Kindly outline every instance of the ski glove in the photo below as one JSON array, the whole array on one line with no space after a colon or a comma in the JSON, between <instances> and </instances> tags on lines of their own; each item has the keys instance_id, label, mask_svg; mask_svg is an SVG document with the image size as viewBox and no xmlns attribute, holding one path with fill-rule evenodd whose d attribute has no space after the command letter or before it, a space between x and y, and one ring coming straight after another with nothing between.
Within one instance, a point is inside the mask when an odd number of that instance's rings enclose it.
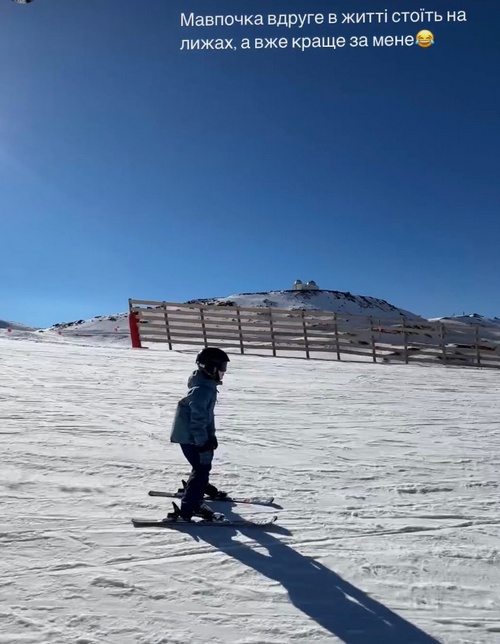
<instances>
[{"instance_id":1,"label":"ski glove","mask_svg":"<svg viewBox=\"0 0 500 644\"><path fill-rule=\"evenodd\" d=\"M197 446L197 449L200 454L206 452L211 451L212 449L212 443L210 439L209 440L204 443L204 444Z\"/></svg>"},{"instance_id":2,"label":"ski glove","mask_svg":"<svg viewBox=\"0 0 500 644\"><path fill-rule=\"evenodd\" d=\"M202 445L197 447L199 452L212 451L218 448L218 444L217 440L215 436L214 436L210 438Z\"/></svg>"}]
</instances>

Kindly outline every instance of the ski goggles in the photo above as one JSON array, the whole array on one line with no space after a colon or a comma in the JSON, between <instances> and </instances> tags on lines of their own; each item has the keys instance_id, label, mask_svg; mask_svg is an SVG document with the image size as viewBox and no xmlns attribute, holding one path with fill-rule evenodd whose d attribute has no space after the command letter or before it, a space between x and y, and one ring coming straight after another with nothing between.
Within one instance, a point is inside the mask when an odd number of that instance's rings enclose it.
<instances>
[{"instance_id":1,"label":"ski goggles","mask_svg":"<svg viewBox=\"0 0 500 644\"><path fill-rule=\"evenodd\" d=\"M217 366L217 372L220 380L222 380L227 370L227 362L224 362Z\"/></svg>"}]
</instances>

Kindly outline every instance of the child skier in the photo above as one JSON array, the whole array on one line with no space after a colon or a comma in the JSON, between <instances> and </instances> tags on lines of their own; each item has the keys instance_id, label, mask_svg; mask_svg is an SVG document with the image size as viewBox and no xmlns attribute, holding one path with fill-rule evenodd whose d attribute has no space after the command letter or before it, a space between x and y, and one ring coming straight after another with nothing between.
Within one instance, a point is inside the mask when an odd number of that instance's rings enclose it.
<instances>
[{"instance_id":1,"label":"child skier","mask_svg":"<svg viewBox=\"0 0 500 644\"><path fill-rule=\"evenodd\" d=\"M195 515L200 516L207 520L214 519L214 513L203 501L205 494L212 498L226 496L209 483L209 479L214 451L218 446L216 435L214 412L217 396L217 387L221 384L230 360L226 353L218 348L210 347L202 350L197 356L196 362L198 369L192 373L188 380L188 393L178 403L169 441L179 444L185 457L192 467L192 471L186 485L181 503L181 507L168 515L170 519L180 517L188 521Z\"/></svg>"}]
</instances>

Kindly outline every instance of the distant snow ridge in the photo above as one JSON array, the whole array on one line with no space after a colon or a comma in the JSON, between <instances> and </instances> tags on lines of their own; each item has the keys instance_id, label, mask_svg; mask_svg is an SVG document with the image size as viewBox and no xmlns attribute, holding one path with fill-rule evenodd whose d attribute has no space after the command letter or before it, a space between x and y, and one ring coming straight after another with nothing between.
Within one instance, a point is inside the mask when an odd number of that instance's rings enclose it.
<instances>
[{"instance_id":1,"label":"distant snow ridge","mask_svg":"<svg viewBox=\"0 0 500 644\"><path fill-rule=\"evenodd\" d=\"M97 316L88 320L81 319L76 321L60 323L54 325L48 330L55 331L63 331L79 333L85 333L90 335L93 333L115 333L117 329L122 331L126 330L128 333L128 313L120 313L115 315Z\"/></svg>"},{"instance_id":2,"label":"distant snow ridge","mask_svg":"<svg viewBox=\"0 0 500 644\"><path fill-rule=\"evenodd\" d=\"M476 313L462 315L454 316L456 315L438 318L434 318L430 321L449 322L457 322L483 327L496 327L500 328L500 317L489 318Z\"/></svg>"},{"instance_id":3,"label":"distant snow ridge","mask_svg":"<svg viewBox=\"0 0 500 644\"><path fill-rule=\"evenodd\" d=\"M424 318L413 313L395 306L383 300L367 296L353 295L349 292L342 292L331 290L308 291L283 290L259 293L246 293L218 298L191 300L188 304L196 303L221 306L254 307L271 307L290 310L317 310L355 315L371 315L388 318L403 317L424 322Z\"/></svg>"},{"instance_id":4,"label":"distant snow ridge","mask_svg":"<svg viewBox=\"0 0 500 644\"><path fill-rule=\"evenodd\" d=\"M23 331L33 331L37 329L34 327L19 323L15 322L0 320L0 329L9 329Z\"/></svg>"}]
</instances>

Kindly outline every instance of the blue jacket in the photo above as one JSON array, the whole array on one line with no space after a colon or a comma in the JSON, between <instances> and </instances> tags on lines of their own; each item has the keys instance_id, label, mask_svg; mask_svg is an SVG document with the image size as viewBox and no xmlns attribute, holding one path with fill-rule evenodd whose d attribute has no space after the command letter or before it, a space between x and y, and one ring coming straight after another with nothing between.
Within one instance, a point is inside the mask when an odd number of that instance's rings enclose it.
<instances>
[{"instance_id":1,"label":"blue jacket","mask_svg":"<svg viewBox=\"0 0 500 644\"><path fill-rule=\"evenodd\" d=\"M169 440L174 443L202 445L216 434L214 410L217 398L217 388L218 382L207 377L200 371L196 371L188 378L188 394L178 402Z\"/></svg>"}]
</instances>

